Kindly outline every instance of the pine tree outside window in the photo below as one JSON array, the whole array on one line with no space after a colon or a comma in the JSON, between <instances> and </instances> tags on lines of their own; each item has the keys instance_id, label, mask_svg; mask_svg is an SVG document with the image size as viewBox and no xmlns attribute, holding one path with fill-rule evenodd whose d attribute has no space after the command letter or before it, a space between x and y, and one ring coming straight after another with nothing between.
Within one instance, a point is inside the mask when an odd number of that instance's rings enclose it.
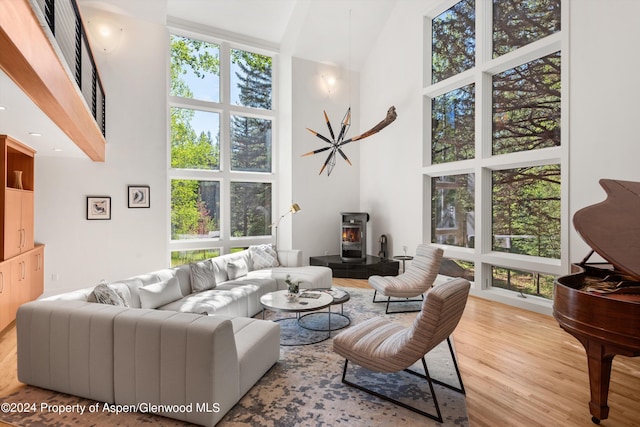
<instances>
[{"instance_id":1,"label":"pine tree outside window","mask_svg":"<svg viewBox=\"0 0 640 427\"><path fill-rule=\"evenodd\" d=\"M444 0L424 18L425 45L424 60L424 119L432 125L425 127L423 167L425 206L425 239L445 247L445 274L465 277L475 282L474 291L487 291L490 298L508 302L514 295L529 296L540 301L552 299L554 277L564 272L567 221L564 178L567 167L566 144L561 125L566 114L563 98L563 50L568 46L561 25L566 19L561 12L565 0Z\"/></svg>"}]
</instances>

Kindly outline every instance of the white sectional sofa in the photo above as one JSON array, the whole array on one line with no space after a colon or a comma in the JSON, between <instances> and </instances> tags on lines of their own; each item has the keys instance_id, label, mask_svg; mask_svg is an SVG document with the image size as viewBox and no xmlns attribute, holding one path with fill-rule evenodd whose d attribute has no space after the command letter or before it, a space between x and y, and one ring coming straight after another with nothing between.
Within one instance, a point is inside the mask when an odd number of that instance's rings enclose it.
<instances>
[{"instance_id":1,"label":"white sectional sofa","mask_svg":"<svg viewBox=\"0 0 640 427\"><path fill-rule=\"evenodd\" d=\"M147 410L165 416L205 426L214 426L279 359L280 329L278 323L251 318L262 310L259 300L265 293L286 288L285 278L301 282L302 288L331 288L331 270L325 267L303 266L301 251L278 251L279 266L259 268L253 248L198 263L160 270L111 283L107 287L117 295L116 305L97 303L96 293L102 301L103 294L91 287L27 303L19 308L16 323L18 346L18 378L21 382L102 402ZM193 291L194 282L209 288L198 292Z\"/></svg>"}]
</instances>

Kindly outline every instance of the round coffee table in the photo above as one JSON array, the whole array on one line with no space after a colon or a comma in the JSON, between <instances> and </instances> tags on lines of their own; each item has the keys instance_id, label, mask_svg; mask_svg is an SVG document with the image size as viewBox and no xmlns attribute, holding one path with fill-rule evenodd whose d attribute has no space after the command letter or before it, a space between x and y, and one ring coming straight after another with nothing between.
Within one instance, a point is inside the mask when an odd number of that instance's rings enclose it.
<instances>
[{"instance_id":1,"label":"round coffee table","mask_svg":"<svg viewBox=\"0 0 640 427\"><path fill-rule=\"evenodd\" d=\"M286 335L290 336L289 340L286 336L281 336L281 345L287 346L296 345L306 345L318 343L329 339L331 331L327 331L327 334L319 334L315 331L306 328L299 323L300 313L316 311L326 308L330 310L330 306L334 300L332 296L325 292L317 291L303 290L295 300L291 300L286 297L288 290L282 290L266 294L261 297L260 301L264 309L286 313L296 313L296 317L289 317L274 320L288 326ZM264 318L265 314L263 309L262 317Z\"/></svg>"},{"instance_id":2,"label":"round coffee table","mask_svg":"<svg viewBox=\"0 0 640 427\"><path fill-rule=\"evenodd\" d=\"M300 316L299 321L300 325L305 328L316 331L326 331L330 332L342 329L350 325L350 318L344 314L344 303L350 300L350 295L347 291L340 289L325 289L321 291L329 294L333 297L333 301L330 305L328 315L324 312L308 313ZM340 312L331 311L331 306L340 304ZM332 318L332 316L338 317L334 320Z\"/></svg>"}]
</instances>

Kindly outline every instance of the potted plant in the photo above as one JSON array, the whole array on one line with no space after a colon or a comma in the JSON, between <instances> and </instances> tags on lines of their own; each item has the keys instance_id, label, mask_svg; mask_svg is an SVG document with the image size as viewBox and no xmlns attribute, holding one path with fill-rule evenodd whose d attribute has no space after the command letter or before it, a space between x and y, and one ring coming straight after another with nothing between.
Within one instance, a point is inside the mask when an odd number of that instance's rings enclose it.
<instances>
[{"instance_id":1,"label":"potted plant","mask_svg":"<svg viewBox=\"0 0 640 427\"><path fill-rule=\"evenodd\" d=\"M296 300L299 293L301 280L296 282L292 281L290 275L287 275L285 281L287 285L287 291L288 289L287 297L291 300Z\"/></svg>"}]
</instances>

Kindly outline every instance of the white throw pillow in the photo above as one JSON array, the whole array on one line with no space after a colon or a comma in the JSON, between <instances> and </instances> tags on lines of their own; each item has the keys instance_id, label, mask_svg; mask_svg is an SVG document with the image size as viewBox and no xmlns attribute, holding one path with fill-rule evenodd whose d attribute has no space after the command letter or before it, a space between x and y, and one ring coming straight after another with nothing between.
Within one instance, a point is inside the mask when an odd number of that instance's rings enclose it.
<instances>
[{"instance_id":1,"label":"white throw pillow","mask_svg":"<svg viewBox=\"0 0 640 427\"><path fill-rule=\"evenodd\" d=\"M209 259L207 260L201 261L190 264L190 277L191 289L193 293L215 288L216 282L213 262Z\"/></svg>"},{"instance_id":2,"label":"white throw pillow","mask_svg":"<svg viewBox=\"0 0 640 427\"><path fill-rule=\"evenodd\" d=\"M249 247L249 251L251 256L251 260L253 265L253 269L256 270L266 268L278 267L279 265L277 254L275 250L271 244L264 244L262 245L253 245Z\"/></svg>"},{"instance_id":3,"label":"white throw pillow","mask_svg":"<svg viewBox=\"0 0 640 427\"><path fill-rule=\"evenodd\" d=\"M183 296L180 289L177 277L172 277L171 279L141 287L138 290L141 303L141 308L155 309L156 308L182 298Z\"/></svg>"},{"instance_id":4,"label":"white throw pillow","mask_svg":"<svg viewBox=\"0 0 640 427\"><path fill-rule=\"evenodd\" d=\"M227 275L230 280L234 280L241 277L248 275L248 267L245 261L241 259L231 262L227 263L226 270L227 268Z\"/></svg>"}]
</instances>

